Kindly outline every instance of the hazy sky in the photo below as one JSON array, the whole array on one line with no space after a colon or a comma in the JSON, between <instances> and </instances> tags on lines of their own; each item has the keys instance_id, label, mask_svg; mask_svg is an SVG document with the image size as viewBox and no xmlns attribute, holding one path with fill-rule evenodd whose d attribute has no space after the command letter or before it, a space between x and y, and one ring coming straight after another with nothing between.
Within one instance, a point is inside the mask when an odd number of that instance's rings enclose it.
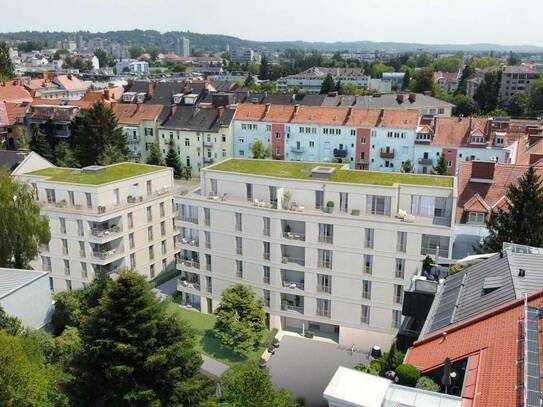
<instances>
[{"instance_id":1,"label":"hazy sky","mask_svg":"<svg viewBox=\"0 0 543 407\"><path fill-rule=\"evenodd\" d=\"M246 39L263 40L352 41L360 40L435 43L472 43L489 42L510 45L543 45L543 25L541 21L543 2L538 0L292 0L71 0L1 0L0 32L27 30L73 31L78 30L101 31L138 28L165 31L178 30L232 35Z\"/></svg>"}]
</instances>

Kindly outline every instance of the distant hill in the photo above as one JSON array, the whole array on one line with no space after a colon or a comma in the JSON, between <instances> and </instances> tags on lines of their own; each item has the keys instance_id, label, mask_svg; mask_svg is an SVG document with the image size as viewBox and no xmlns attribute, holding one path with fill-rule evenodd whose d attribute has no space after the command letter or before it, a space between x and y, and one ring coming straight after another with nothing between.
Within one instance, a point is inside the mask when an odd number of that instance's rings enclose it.
<instances>
[{"instance_id":1,"label":"distant hill","mask_svg":"<svg viewBox=\"0 0 543 407\"><path fill-rule=\"evenodd\" d=\"M428 44L412 43L363 41L337 42L273 41L253 41L225 35L215 34L204 34L188 32L170 32L162 33L152 30L136 30L126 31L110 31L102 33L94 33L83 31L79 32L85 40L98 37L132 46L151 47L158 47L164 50L174 49L175 40L182 35L191 40L191 47L206 51L221 51L226 49L227 45L231 48L252 48L258 50L282 50L289 49L325 51L333 52L338 51L372 51L405 52L423 50L434 52L439 51L449 52L456 51L466 51L470 52L485 51L528 53L543 52L543 46L527 45L505 45L485 43L467 44ZM75 33L59 32L51 32L25 31L23 32L0 33L0 37L13 40L45 40L53 47L57 41L64 40Z\"/></svg>"}]
</instances>

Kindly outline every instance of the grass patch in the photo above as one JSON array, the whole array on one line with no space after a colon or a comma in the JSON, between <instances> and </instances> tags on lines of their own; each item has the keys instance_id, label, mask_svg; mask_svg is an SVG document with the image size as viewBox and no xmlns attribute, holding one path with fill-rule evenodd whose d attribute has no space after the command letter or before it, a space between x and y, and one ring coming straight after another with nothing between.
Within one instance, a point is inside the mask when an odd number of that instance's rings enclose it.
<instances>
[{"instance_id":1,"label":"grass patch","mask_svg":"<svg viewBox=\"0 0 543 407\"><path fill-rule=\"evenodd\" d=\"M335 182L391 186L397 183L411 185L419 185L443 187L453 187L453 177L432 175L397 173L354 170L343 170L339 168L346 164L322 163L294 162L271 160L257 160L229 159L207 168L212 170L236 173L305 180L317 180L320 182ZM332 167L336 167L336 174L330 178L313 178L310 171L317 166Z\"/></svg>"},{"instance_id":2,"label":"grass patch","mask_svg":"<svg viewBox=\"0 0 543 407\"><path fill-rule=\"evenodd\" d=\"M166 167L153 166L144 164L132 163L121 163L112 165L106 167L104 171L96 174L90 173L85 173L80 170L58 167L46 168L30 172L24 175L37 176L43 176L48 177L50 181L73 183L77 184L98 185L120 180L157 171Z\"/></svg>"},{"instance_id":3,"label":"grass patch","mask_svg":"<svg viewBox=\"0 0 543 407\"><path fill-rule=\"evenodd\" d=\"M150 284L154 287L156 287L168 281L173 278L177 277L181 275L181 270L178 270L175 268L159 273L154 279L150 280Z\"/></svg>"},{"instance_id":4,"label":"grass patch","mask_svg":"<svg viewBox=\"0 0 543 407\"><path fill-rule=\"evenodd\" d=\"M215 323L216 317L210 314L205 314L192 310L180 307L174 302L170 302L166 305L169 312L185 321L192 327L196 341L196 348L202 353L227 365L232 366L253 361L257 362L263 352L269 345L277 333L276 329L264 333L259 347L248 354L240 355L236 354L231 348L224 346L214 334L213 329Z\"/></svg>"}]
</instances>

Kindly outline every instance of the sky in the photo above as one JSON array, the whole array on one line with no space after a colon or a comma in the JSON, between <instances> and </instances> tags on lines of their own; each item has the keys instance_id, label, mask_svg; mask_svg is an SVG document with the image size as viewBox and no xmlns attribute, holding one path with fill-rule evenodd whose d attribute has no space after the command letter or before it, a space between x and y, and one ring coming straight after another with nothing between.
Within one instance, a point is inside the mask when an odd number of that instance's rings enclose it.
<instances>
[{"instance_id":1,"label":"sky","mask_svg":"<svg viewBox=\"0 0 543 407\"><path fill-rule=\"evenodd\" d=\"M429 44L447 43L452 44L492 43L507 45L543 45L543 26L541 19L543 4L540 0L293 0L73 0L0 0L0 32L32 30L67 31L84 30L94 32L138 28L162 31L185 31L231 35L245 39L267 41L299 40L332 42L341 41L415 42Z\"/></svg>"}]
</instances>

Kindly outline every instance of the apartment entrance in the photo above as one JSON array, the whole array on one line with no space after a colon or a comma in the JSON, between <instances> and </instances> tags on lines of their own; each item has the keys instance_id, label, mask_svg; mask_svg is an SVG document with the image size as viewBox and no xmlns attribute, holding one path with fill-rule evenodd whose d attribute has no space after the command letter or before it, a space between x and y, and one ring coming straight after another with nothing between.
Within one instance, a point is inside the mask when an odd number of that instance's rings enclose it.
<instances>
[{"instance_id":1,"label":"apartment entrance","mask_svg":"<svg viewBox=\"0 0 543 407\"><path fill-rule=\"evenodd\" d=\"M305 332L310 331L317 337L321 337L333 340L335 342L339 342L339 326L331 324L322 323L322 322L309 321L301 319L289 317L281 317L281 329L284 331L293 332L301 335Z\"/></svg>"}]
</instances>

